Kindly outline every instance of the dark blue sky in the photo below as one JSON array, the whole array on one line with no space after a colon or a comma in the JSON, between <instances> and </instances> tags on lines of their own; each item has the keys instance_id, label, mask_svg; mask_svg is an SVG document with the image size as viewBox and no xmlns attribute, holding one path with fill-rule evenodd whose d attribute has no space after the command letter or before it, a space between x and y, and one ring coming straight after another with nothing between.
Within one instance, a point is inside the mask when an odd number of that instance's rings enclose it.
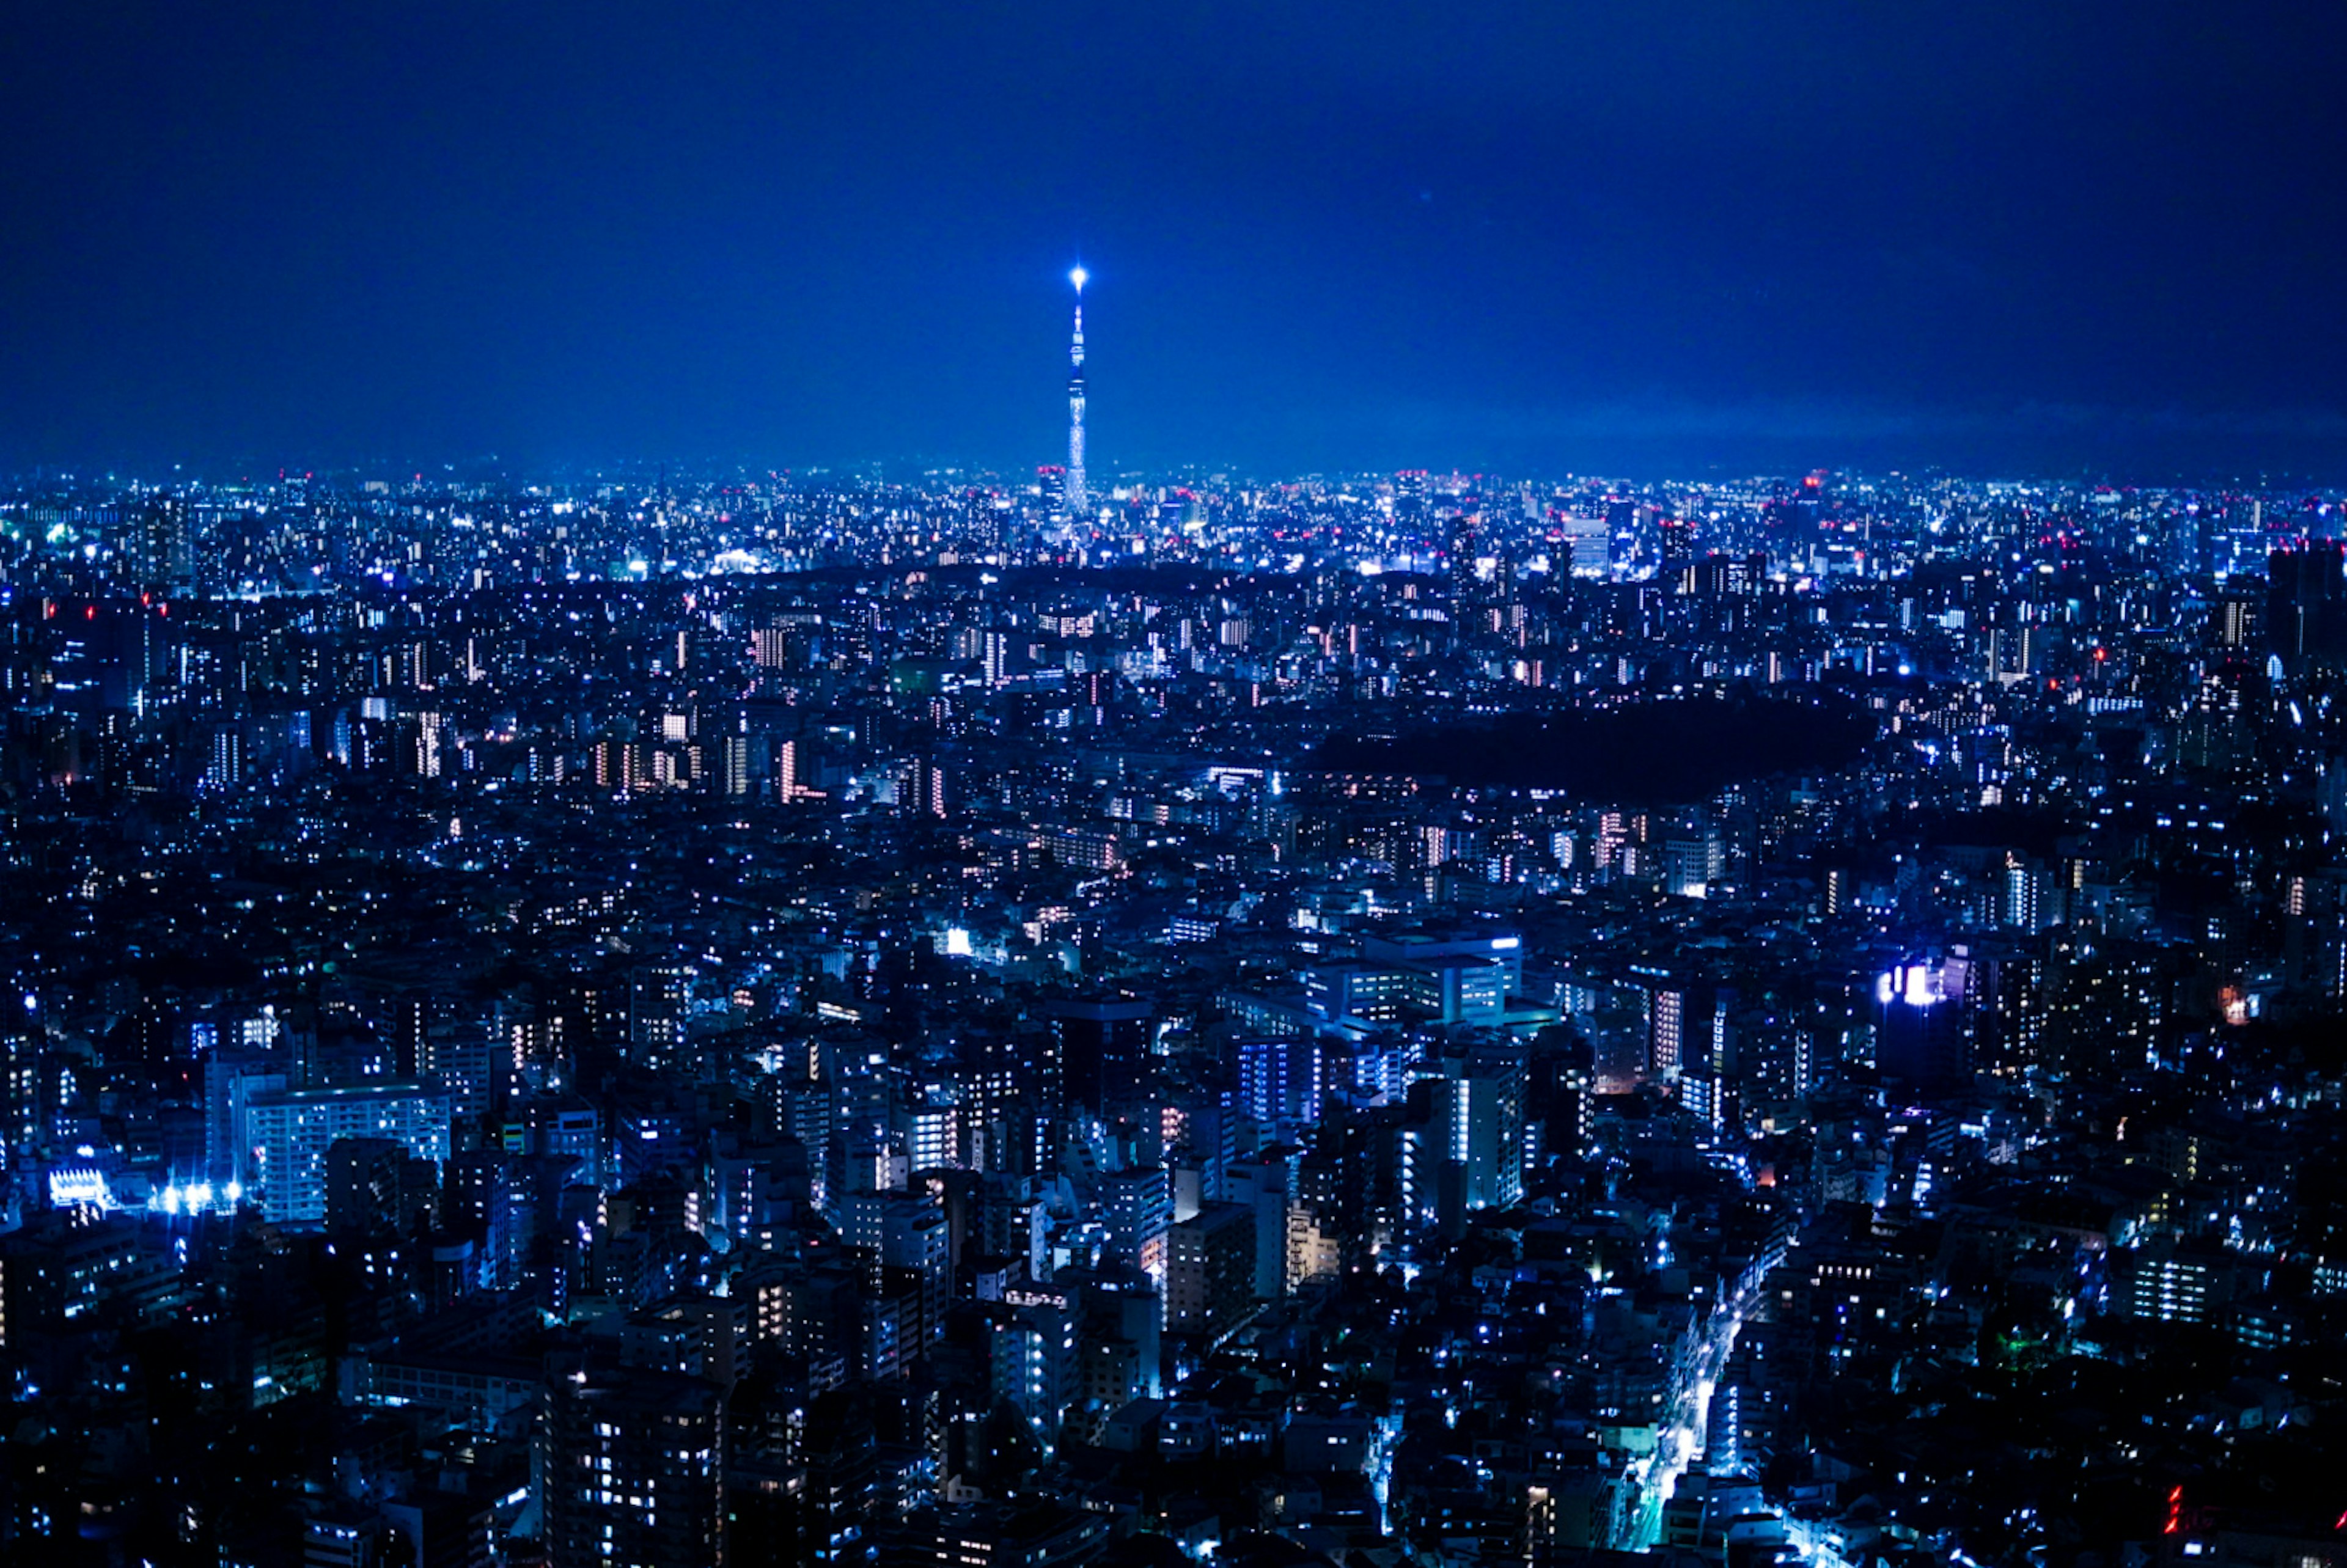
<instances>
[{"instance_id":1,"label":"dark blue sky","mask_svg":"<svg viewBox=\"0 0 2347 1568\"><path fill-rule=\"evenodd\" d=\"M1643 470L1939 463L1973 470L2347 474L2347 9L2330 5L1533 4L879 5L167 4L19 0L0 22L0 461L227 465L746 459L764 465L1045 462L1061 445L1066 267L1088 263L1094 471L1194 463L1283 473L1330 466Z\"/></svg>"}]
</instances>

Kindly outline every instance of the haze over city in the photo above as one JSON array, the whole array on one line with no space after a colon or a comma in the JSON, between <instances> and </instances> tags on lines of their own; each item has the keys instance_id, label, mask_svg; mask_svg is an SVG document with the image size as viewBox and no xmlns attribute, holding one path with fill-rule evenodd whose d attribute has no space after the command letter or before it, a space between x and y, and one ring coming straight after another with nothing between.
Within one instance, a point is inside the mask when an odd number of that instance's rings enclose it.
<instances>
[{"instance_id":1,"label":"haze over city","mask_svg":"<svg viewBox=\"0 0 2347 1568\"><path fill-rule=\"evenodd\" d=\"M2347 488L2335 7L1276 5L15 8L0 31L0 1561L131 1568L2347 1568Z\"/></svg>"}]
</instances>

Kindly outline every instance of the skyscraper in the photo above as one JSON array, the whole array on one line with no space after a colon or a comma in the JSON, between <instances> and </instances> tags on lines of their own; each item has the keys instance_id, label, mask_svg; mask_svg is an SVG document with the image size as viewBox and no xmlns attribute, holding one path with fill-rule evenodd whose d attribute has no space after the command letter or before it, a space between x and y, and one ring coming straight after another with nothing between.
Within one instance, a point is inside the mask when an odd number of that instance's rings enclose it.
<instances>
[{"instance_id":1,"label":"skyscraper","mask_svg":"<svg viewBox=\"0 0 2347 1568\"><path fill-rule=\"evenodd\" d=\"M450 1100L446 1091L412 1084L390 1083L366 1087L339 1087L255 1094L244 1102L233 1148L237 1153L233 1177L256 1195L265 1217L272 1224L323 1220L328 1209L328 1153L337 1141L348 1138L386 1138L400 1143L414 1158L444 1164L450 1153Z\"/></svg>"},{"instance_id":2,"label":"skyscraper","mask_svg":"<svg viewBox=\"0 0 2347 1568\"><path fill-rule=\"evenodd\" d=\"M1080 515L1088 505L1085 468L1085 384L1083 369L1084 353L1081 294L1089 273L1080 265L1070 273L1077 293L1071 351L1069 457L1065 483L1065 502L1070 517Z\"/></svg>"}]
</instances>

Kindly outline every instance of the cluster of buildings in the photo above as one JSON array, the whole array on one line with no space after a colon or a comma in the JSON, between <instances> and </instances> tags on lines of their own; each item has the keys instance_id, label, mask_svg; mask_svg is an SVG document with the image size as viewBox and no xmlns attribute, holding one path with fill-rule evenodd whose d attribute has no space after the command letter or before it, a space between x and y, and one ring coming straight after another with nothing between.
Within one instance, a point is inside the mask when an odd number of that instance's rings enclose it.
<instances>
[{"instance_id":1,"label":"cluster of buildings","mask_svg":"<svg viewBox=\"0 0 2347 1568\"><path fill-rule=\"evenodd\" d=\"M354 1564L867 1563L908 1568L1600 1563L1660 1553L1680 1567L2338 1568L2347 1312L2347 589L2340 498L1850 477L1658 486L1449 477L1089 478L1075 476L626 475L546 484L340 476L200 484L40 477L0 503L0 1550L12 1561Z\"/></svg>"}]
</instances>

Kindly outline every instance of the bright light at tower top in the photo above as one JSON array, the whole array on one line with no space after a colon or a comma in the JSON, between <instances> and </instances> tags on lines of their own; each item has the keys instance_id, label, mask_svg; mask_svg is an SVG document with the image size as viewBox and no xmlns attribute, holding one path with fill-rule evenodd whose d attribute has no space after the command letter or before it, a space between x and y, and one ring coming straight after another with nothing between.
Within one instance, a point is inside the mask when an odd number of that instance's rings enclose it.
<instances>
[{"instance_id":1,"label":"bright light at tower top","mask_svg":"<svg viewBox=\"0 0 2347 1568\"><path fill-rule=\"evenodd\" d=\"M1076 292L1080 294L1090 275L1085 268L1080 265L1071 270L1070 276Z\"/></svg>"}]
</instances>

